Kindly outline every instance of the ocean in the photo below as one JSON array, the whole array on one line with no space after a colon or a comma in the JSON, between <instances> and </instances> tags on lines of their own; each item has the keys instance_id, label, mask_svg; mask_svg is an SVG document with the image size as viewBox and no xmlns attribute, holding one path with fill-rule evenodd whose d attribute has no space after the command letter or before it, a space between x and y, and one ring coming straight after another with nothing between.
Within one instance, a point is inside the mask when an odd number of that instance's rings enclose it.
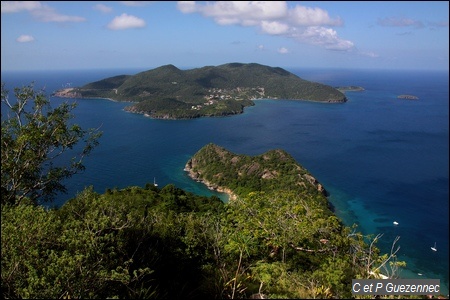
<instances>
[{"instance_id":1,"label":"ocean","mask_svg":"<svg viewBox=\"0 0 450 300\"><path fill-rule=\"evenodd\" d=\"M338 69L286 69L302 78L334 86L362 86L365 91L346 92L348 103L332 104L283 100L257 100L255 106L246 108L243 114L225 117L184 120L156 120L122 110L129 104L100 99L71 99L51 98L52 105L56 106L63 101L77 101L74 122L85 128L99 128L103 133L99 145L85 161L86 171L67 180L68 194L59 195L53 204L59 206L89 185L101 194L108 188L123 188L129 186L141 186L156 181L160 187L171 183L188 191L204 195L217 194L226 202L226 195L216 193L189 178L182 169L188 159L205 144L212 142L239 154L258 155L272 149L284 149L319 180L330 194L329 200L338 215L348 227L355 223L364 234L384 234L378 244L383 252L389 252L394 238L400 235L398 259L406 261L408 266L399 274L404 278L423 278L440 279L442 293L447 295L449 283L449 72L440 71L350 70ZM34 82L35 88L44 88L48 95L61 87L78 86L108 77L123 74L135 74L145 69L111 70L81 71L1 72L2 80L10 90ZM396 99L399 94L410 94L418 96L419 100ZM435 242L438 251L430 250Z\"/></svg>"}]
</instances>

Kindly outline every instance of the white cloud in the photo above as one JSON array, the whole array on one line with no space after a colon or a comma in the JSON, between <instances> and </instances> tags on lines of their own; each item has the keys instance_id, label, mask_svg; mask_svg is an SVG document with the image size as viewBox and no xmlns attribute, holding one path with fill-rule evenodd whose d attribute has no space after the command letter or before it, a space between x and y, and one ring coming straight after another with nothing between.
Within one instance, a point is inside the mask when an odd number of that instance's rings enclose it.
<instances>
[{"instance_id":1,"label":"white cloud","mask_svg":"<svg viewBox=\"0 0 450 300\"><path fill-rule=\"evenodd\" d=\"M106 27L112 30L120 30L134 28L138 28L145 27L146 25L145 21L137 17L123 13L123 14L114 18Z\"/></svg>"},{"instance_id":2,"label":"white cloud","mask_svg":"<svg viewBox=\"0 0 450 300\"><path fill-rule=\"evenodd\" d=\"M191 13L197 13L209 18L213 18L216 23L220 25L230 25L253 26L257 27L261 32L270 35L275 35L284 36L290 38L296 38L297 41L321 46L331 50L341 50L345 51L354 47L353 42L340 38L335 30L323 26L340 26L344 23L339 17L335 18L331 18L327 11L316 7L314 8L297 5L290 9L285 1L225 1L207 2L204 4L193 1L178 1L177 8L182 12L186 14Z\"/></svg>"},{"instance_id":3,"label":"white cloud","mask_svg":"<svg viewBox=\"0 0 450 300\"><path fill-rule=\"evenodd\" d=\"M286 54L290 52L289 51L287 48L283 47L282 47L278 49L278 53L282 54Z\"/></svg>"},{"instance_id":4,"label":"white cloud","mask_svg":"<svg viewBox=\"0 0 450 300\"><path fill-rule=\"evenodd\" d=\"M192 13L196 12L197 8L195 1L178 1L177 4L177 9L186 14L188 13Z\"/></svg>"},{"instance_id":5,"label":"white cloud","mask_svg":"<svg viewBox=\"0 0 450 300\"><path fill-rule=\"evenodd\" d=\"M312 26L305 29L304 31L293 34L293 37L301 41L306 41L312 44L323 46L327 49L332 50L337 50L344 51L352 49L354 47L354 43L350 41L339 38L336 31L330 28L321 27L317 26Z\"/></svg>"},{"instance_id":6,"label":"white cloud","mask_svg":"<svg viewBox=\"0 0 450 300\"><path fill-rule=\"evenodd\" d=\"M257 48L257 49L262 51L263 50L265 49L264 45L260 44L262 45L258 45Z\"/></svg>"},{"instance_id":7,"label":"white cloud","mask_svg":"<svg viewBox=\"0 0 450 300\"><path fill-rule=\"evenodd\" d=\"M83 17L76 16L72 16L61 14L59 14L55 9L45 5L44 4L41 8L34 10L31 11L31 14L38 20L44 22L83 22L87 20Z\"/></svg>"},{"instance_id":8,"label":"white cloud","mask_svg":"<svg viewBox=\"0 0 450 300\"><path fill-rule=\"evenodd\" d=\"M29 11L38 9L42 7L41 3L38 1L1 1L1 13L14 13L24 11Z\"/></svg>"},{"instance_id":9,"label":"white cloud","mask_svg":"<svg viewBox=\"0 0 450 300\"><path fill-rule=\"evenodd\" d=\"M304 26L321 26L325 25L332 26L341 26L343 23L340 18L335 19L331 19L328 14L328 12L317 7L313 8L298 5L289 12L289 18L293 24Z\"/></svg>"},{"instance_id":10,"label":"white cloud","mask_svg":"<svg viewBox=\"0 0 450 300\"><path fill-rule=\"evenodd\" d=\"M110 7L103 4L98 4L93 7L94 9L102 12L103 13L108 13L112 12L113 9Z\"/></svg>"},{"instance_id":11,"label":"white cloud","mask_svg":"<svg viewBox=\"0 0 450 300\"><path fill-rule=\"evenodd\" d=\"M86 20L84 17L75 16L71 16L58 13L55 9L47 5L41 3L37 1L1 1L1 13L16 13L24 11L28 11L34 17L39 21L44 22L82 22Z\"/></svg>"},{"instance_id":12,"label":"white cloud","mask_svg":"<svg viewBox=\"0 0 450 300\"><path fill-rule=\"evenodd\" d=\"M289 26L286 24L275 21L271 22L266 21L262 21L261 24L261 28L263 32L268 34L271 35L278 35L287 33L289 29Z\"/></svg>"},{"instance_id":13,"label":"white cloud","mask_svg":"<svg viewBox=\"0 0 450 300\"><path fill-rule=\"evenodd\" d=\"M228 25L237 24L245 26L253 26L257 25L262 21L276 20L287 15L287 5L285 1L217 1L213 3L208 3L204 5L198 4L194 1L181 1L176 5L180 11L184 13L199 13L206 17L212 17L219 25Z\"/></svg>"},{"instance_id":14,"label":"white cloud","mask_svg":"<svg viewBox=\"0 0 450 300\"><path fill-rule=\"evenodd\" d=\"M22 43L33 42L35 40L33 36L29 35L20 35L16 40L17 42Z\"/></svg>"}]
</instances>

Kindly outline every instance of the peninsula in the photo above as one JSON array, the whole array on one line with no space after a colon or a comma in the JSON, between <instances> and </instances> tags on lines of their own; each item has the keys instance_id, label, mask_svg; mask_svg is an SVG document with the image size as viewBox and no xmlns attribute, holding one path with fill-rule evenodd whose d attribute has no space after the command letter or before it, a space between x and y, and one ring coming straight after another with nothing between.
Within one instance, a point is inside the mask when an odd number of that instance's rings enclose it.
<instances>
[{"instance_id":1,"label":"peninsula","mask_svg":"<svg viewBox=\"0 0 450 300\"><path fill-rule=\"evenodd\" d=\"M341 87L336 87L336 89L344 93L344 92L351 91L362 91L366 90L362 87L358 86L339 86Z\"/></svg>"},{"instance_id":2,"label":"peninsula","mask_svg":"<svg viewBox=\"0 0 450 300\"><path fill-rule=\"evenodd\" d=\"M337 89L327 85L305 80L279 67L271 67L254 63L230 63L217 66L208 66L187 70L181 70L172 65L166 65L134 75L121 75L107 78L78 87L56 91L53 95L58 97L85 98L107 98L111 100L133 102L130 106L125 107L126 111L143 114L152 118L169 119L184 119L211 116L224 116L242 113L245 107L254 105L253 99L278 99L315 101L329 103L342 103L347 101L345 95Z\"/></svg>"},{"instance_id":3,"label":"peninsula","mask_svg":"<svg viewBox=\"0 0 450 300\"><path fill-rule=\"evenodd\" d=\"M235 154L211 142L199 150L186 164L184 169L192 179L202 183L212 190L226 193L233 199L240 195L242 196L252 192L269 192L285 190L294 191L300 194L305 194L314 195L325 206L327 193L323 186L303 167L297 163L293 157L285 151L280 149L272 150L257 156L248 156Z\"/></svg>"}]
</instances>

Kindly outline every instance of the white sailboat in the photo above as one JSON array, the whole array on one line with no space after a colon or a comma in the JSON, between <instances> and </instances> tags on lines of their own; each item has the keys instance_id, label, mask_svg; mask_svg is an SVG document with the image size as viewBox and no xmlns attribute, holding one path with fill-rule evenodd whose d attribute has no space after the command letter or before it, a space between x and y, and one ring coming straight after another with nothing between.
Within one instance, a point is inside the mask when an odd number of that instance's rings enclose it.
<instances>
[{"instance_id":1,"label":"white sailboat","mask_svg":"<svg viewBox=\"0 0 450 300\"><path fill-rule=\"evenodd\" d=\"M431 248L433 251L437 251L436 245L436 241L433 248L432 246Z\"/></svg>"}]
</instances>

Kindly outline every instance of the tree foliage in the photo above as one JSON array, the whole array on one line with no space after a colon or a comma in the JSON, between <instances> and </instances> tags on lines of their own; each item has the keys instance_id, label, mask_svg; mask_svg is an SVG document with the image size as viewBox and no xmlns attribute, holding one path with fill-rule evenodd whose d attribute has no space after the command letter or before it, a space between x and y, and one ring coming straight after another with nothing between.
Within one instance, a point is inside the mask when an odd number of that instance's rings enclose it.
<instances>
[{"instance_id":1,"label":"tree foliage","mask_svg":"<svg viewBox=\"0 0 450 300\"><path fill-rule=\"evenodd\" d=\"M70 123L73 116L72 110L76 107L76 103L63 103L53 109L43 91L35 91L33 84L19 88L14 89L15 99L11 100L3 82L1 89L2 116L1 149L1 160L2 168L1 181L2 203L21 203L26 197L34 203L38 203L51 200L55 194L67 190L61 181L85 169L82 160L98 143L98 139L101 134L97 129L84 130L79 125ZM60 158L64 153L74 149L81 141L84 145L82 149L76 149L78 153L68 162L62 162Z\"/></svg>"},{"instance_id":2,"label":"tree foliage","mask_svg":"<svg viewBox=\"0 0 450 300\"><path fill-rule=\"evenodd\" d=\"M216 197L198 196L169 185L159 188L149 184L145 188L129 187L121 190L113 189L101 195L89 188L67 202L60 209L47 210L40 206L22 204L16 205L2 205L1 225L2 269L1 287L4 298L154 298L181 299L248 298L256 293L276 298L351 298L351 280L355 278L371 278L371 274L389 263L388 256L380 254L374 243L364 243L365 237L343 226L334 215L323 215L321 207L304 201L303 196L290 191L254 192L225 204ZM395 261L396 267L405 266Z\"/></svg>"},{"instance_id":3,"label":"tree foliage","mask_svg":"<svg viewBox=\"0 0 450 300\"><path fill-rule=\"evenodd\" d=\"M237 155L212 144L208 145L188 162L189 170L212 183L232 190L238 196L225 205L217 196L206 197L187 192L171 184L161 188L148 184L144 187L131 186L124 189L108 189L101 195L89 187L61 207L50 210L35 204L64 188L60 181L83 169L81 159L95 147L99 134L95 131L84 131L77 125L70 125L71 112L75 105L63 104L53 110L44 95L30 86L15 90L17 101L12 104L2 86L2 102L9 110L2 122L1 289L3 298L128 298L201 299L265 297L278 298L351 298L351 279L377 277L383 272L393 279L405 263L397 260L398 247L395 239L390 254L381 254L376 244L382 235L373 238L364 236L352 228L345 227L329 208L320 184L285 151L275 150L256 157ZM85 144L78 157L67 167L55 167L52 162L64 152L74 148L81 139Z\"/></svg>"},{"instance_id":4,"label":"tree foliage","mask_svg":"<svg viewBox=\"0 0 450 300\"><path fill-rule=\"evenodd\" d=\"M121 190L113 190L101 195L88 188L58 209L46 210L40 206L22 204L14 205L2 205L1 226L2 268L1 279L2 293L4 298L124 298L200 298L209 295L208 285L203 286L205 270L213 263L212 255L208 254L209 237L205 236L211 215L219 214L224 204L216 197L204 197L185 192L170 185L160 189L150 185L146 188L132 187Z\"/></svg>"}]
</instances>

